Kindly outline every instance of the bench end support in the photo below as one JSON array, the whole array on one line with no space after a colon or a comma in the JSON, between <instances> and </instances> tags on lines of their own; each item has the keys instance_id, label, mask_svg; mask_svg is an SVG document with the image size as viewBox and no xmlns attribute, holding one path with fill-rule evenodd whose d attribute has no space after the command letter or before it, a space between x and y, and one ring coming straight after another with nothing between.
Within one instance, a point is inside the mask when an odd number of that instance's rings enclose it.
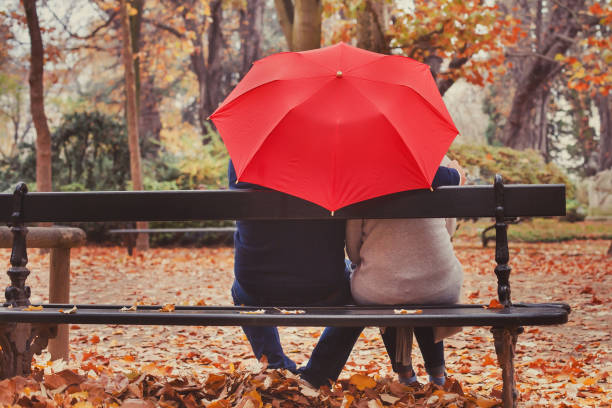
<instances>
[{"instance_id":1,"label":"bench end support","mask_svg":"<svg viewBox=\"0 0 612 408\"><path fill-rule=\"evenodd\" d=\"M24 199L28 189L25 183L18 183L13 194L13 211L9 225L13 236L13 240L12 251L10 259L11 266L7 272L11 281L11 285L5 289L5 295L6 301L5 306L12 305L13 307L30 305L30 287L24 284L30 272L26 267L28 260L27 256L26 237L28 230L23 221L23 209Z\"/></svg>"},{"instance_id":2,"label":"bench end support","mask_svg":"<svg viewBox=\"0 0 612 408\"><path fill-rule=\"evenodd\" d=\"M34 354L40 354L43 349L47 346L49 339L55 337L57 333L57 325L53 324L8 323L0 325L0 345L2 348L0 351L0 380L17 376L26 376L31 373L31 365Z\"/></svg>"},{"instance_id":3,"label":"bench end support","mask_svg":"<svg viewBox=\"0 0 612 408\"><path fill-rule=\"evenodd\" d=\"M514 363L515 350L518 336L523 330L521 327L491 327L494 338L494 343L498 361L502 371L503 386L502 395L502 403L504 408L517 408L518 392L516 386L516 381Z\"/></svg>"}]
</instances>

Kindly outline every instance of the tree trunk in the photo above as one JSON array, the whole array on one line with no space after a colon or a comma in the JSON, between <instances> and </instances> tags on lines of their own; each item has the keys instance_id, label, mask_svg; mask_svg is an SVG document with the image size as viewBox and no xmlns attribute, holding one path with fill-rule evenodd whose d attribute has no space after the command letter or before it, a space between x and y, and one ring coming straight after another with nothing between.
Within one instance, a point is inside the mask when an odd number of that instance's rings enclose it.
<instances>
[{"instance_id":1,"label":"tree trunk","mask_svg":"<svg viewBox=\"0 0 612 408\"><path fill-rule=\"evenodd\" d=\"M599 171L606 170L612 168L612 115L611 111L612 107L612 94L604 95L600 93L597 93L594 99L599 113L600 130L599 153Z\"/></svg>"},{"instance_id":2,"label":"tree trunk","mask_svg":"<svg viewBox=\"0 0 612 408\"><path fill-rule=\"evenodd\" d=\"M263 20L264 0L247 0L246 8L241 10L240 26L241 46L242 59L241 78L245 75L251 67L254 61L260 59L260 51L261 35L263 27Z\"/></svg>"},{"instance_id":3,"label":"tree trunk","mask_svg":"<svg viewBox=\"0 0 612 408\"><path fill-rule=\"evenodd\" d=\"M203 16L202 21L198 22L186 17L188 10L187 6L183 13L186 29L200 34L208 23L206 31L207 45L204 45L203 35L198 35L194 45L194 51L190 54L191 68L197 77L199 94L198 103L198 119L203 136L209 131L206 125L208 116L214 111L225 96L223 90L221 81L223 74L222 62L225 43L221 29L223 18L222 0L215 0L210 2L211 16ZM206 144L211 140L207 137L202 143ZM205 51L207 49L207 57Z\"/></svg>"},{"instance_id":4,"label":"tree trunk","mask_svg":"<svg viewBox=\"0 0 612 408\"><path fill-rule=\"evenodd\" d=\"M159 102L161 98L158 91L155 87L155 75L150 73L148 75L144 75L144 79L141 83L140 91L138 100L140 100L139 119L139 135L142 139L142 155L146 158L153 158L157 156L160 146L160 133L162 128L161 117L159 110Z\"/></svg>"},{"instance_id":5,"label":"tree trunk","mask_svg":"<svg viewBox=\"0 0 612 408\"><path fill-rule=\"evenodd\" d=\"M293 50L292 46L293 44L293 39L294 7L292 0L274 0L274 2L277 13L278 20L284 34L288 49Z\"/></svg>"},{"instance_id":6,"label":"tree trunk","mask_svg":"<svg viewBox=\"0 0 612 408\"><path fill-rule=\"evenodd\" d=\"M390 54L389 45L389 41L386 36L386 29L388 25L388 20L387 3L374 0L366 0L364 8L358 12L356 32L357 32L357 47L375 52L386 54Z\"/></svg>"},{"instance_id":7,"label":"tree trunk","mask_svg":"<svg viewBox=\"0 0 612 408\"><path fill-rule=\"evenodd\" d=\"M223 55L225 48L224 40L222 32L223 12L223 4L222 0L210 1L212 20L208 28L207 39L208 37L208 57L206 75L206 82L207 92L205 93L204 108L206 112L206 118L215 110L224 97L222 86L223 67L222 66Z\"/></svg>"},{"instance_id":8,"label":"tree trunk","mask_svg":"<svg viewBox=\"0 0 612 408\"><path fill-rule=\"evenodd\" d=\"M279 21L287 42L288 48L292 51L301 51L319 48L321 44L321 19L322 5L321 0L296 0L293 2L290 0L275 0L275 5Z\"/></svg>"},{"instance_id":9,"label":"tree trunk","mask_svg":"<svg viewBox=\"0 0 612 408\"><path fill-rule=\"evenodd\" d=\"M131 39L130 28L130 22L127 10L126 0L121 0L121 18L123 42L123 53L125 76L127 122L128 126L128 136L130 155L130 165L132 184L133 190L143 190L143 186L141 170L138 125L138 107L135 83L135 77ZM139 234L137 240L136 247L140 250L146 250L149 246L149 241L148 234ZM136 222L137 228L147 228L147 222Z\"/></svg>"},{"instance_id":10,"label":"tree trunk","mask_svg":"<svg viewBox=\"0 0 612 408\"><path fill-rule=\"evenodd\" d=\"M140 38L144 0L129 0L129 3L138 13L129 16L131 48L132 48L134 71L134 79L135 87L137 112L140 112L141 92L141 84L140 61L139 50L140 52Z\"/></svg>"},{"instance_id":11,"label":"tree trunk","mask_svg":"<svg viewBox=\"0 0 612 408\"><path fill-rule=\"evenodd\" d=\"M295 0L294 7L294 11L292 39L292 51L303 51L313 49L320 48L321 44L321 22L322 4L321 0Z\"/></svg>"},{"instance_id":12,"label":"tree trunk","mask_svg":"<svg viewBox=\"0 0 612 408\"><path fill-rule=\"evenodd\" d=\"M580 11L584 9L584 0L567 0L563 5L555 4L549 5L550 9L546 27L538 27L538 31L542 34L535 41L542 45L536 51L539 55L530 57L526 63L523 71L519 77L508 120L504 130L503 140L505 145L518 149L536 148L538 139L537 127L533 127L533 119L537 116L535 111L538 107L537 98L542 89L548 87L551 81L560 71L560 65L554 59L557 54L564 55L573 44L574 39L582 28L575 16Z\"/></svg>"},{"instance_id":13,"label":"tree trunk","mask_svg":"<svg viewBox=\"0 0 612 408\"><path fill-rule=\"evenodd\" d=\"M44 106L44 86L43 82L44 68L44 52L36 6L36 0L23 0L29 34L31 42L31 52L29 82L30 88L30 108L37 135L36 142L36 177L37 191L52 191L51 148L51 138Z\"/></svg>"}]
</instances>

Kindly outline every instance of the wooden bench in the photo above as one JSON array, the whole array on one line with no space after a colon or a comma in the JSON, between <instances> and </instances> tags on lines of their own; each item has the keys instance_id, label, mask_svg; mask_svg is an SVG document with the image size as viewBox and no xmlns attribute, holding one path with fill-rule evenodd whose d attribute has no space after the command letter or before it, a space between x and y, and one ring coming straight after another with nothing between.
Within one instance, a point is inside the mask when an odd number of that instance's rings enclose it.
<instances>
[{"instance_id":1,"label":"wooden bench","mask_svg":"<svg viewBox=\"0 0 612 408\"><path fill-rule=\"evenodd\" d=\"M356 326L490 326L494 337L495 347L502 370L504 407L516 406L517 397L513 360L517 338L525 325L553 325L567 322L570 307L563 303L545 304L511 303L509 276L511 271L505 221L507 217L530 216L556 216L565 214L565 185L503 185L501 177L496 176L494 185L484 186L442 187L432 192L428 190L409 191L373 199L346 207L332 214L319 206L278 192L261 190L121 192L70 192L28 193L25 184L18 184L14 194L0 194L0 220L10 223L15 239L8 272L11 282L6 291L6 304L0 310L0 343L2 347L1 375L6 377L29 372L32 354L42 349L58 324L187 325L205 325ZM27 231L24 225L29 222L119 221L256 220L383 218L433 218L437 217L496 217L496 231L495 272L501 308L488 308L484 305L462 304L429 306L421 305L318 307L294 307L304 310L304 314L284 314L276 308L220 306L178 307L171 313L158 312L159 306L140 306L134 311L121 310L131 305L76 305L76 313L61 313L60 309L69 310L72 304L47 304L40 310L24 310L29 304L29 289L24 282L28 274L25 236ZM394 309L422 309L421 314L396 314ZM266 313L243 313L262 308Z\"/></svg>"}]
</instances>

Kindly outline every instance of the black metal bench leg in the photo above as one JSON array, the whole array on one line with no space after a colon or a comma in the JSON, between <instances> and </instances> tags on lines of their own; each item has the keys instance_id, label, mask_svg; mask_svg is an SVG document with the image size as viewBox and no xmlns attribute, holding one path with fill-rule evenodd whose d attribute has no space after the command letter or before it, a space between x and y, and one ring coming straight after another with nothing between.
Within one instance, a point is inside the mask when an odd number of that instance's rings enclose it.
<instances>
[{"instance_id":1,"label":"black metal bench leg","mask_svg":"<svg viewBox=\"0 0 612 408\"><path fill-rule=\"evenodd\" d=\"M502 394L502 402L504 408L517 408L518 392L516 388L516 382L514 364L515 349L518 335L522 332L522 328L518 327L504 328L494 328L491 329L494 337L494 343L498 361L502 370L503 387Z\"/></svg>"},{"instance_id":2,"label":"black metal bench leg","mask_svg":"<svg viewBox=\"0 0 612 408\"><path fill-rule=\"evenodd\" d=\"M31 371L31 361L34 354L39 354L47 345L49 338L55 337L57 333L57 325L53 324L7 323L0 326L0 379L8 378L17 375L28 375ZM13 246L10 260L11 266L7 272L11 281L11 285L5 289L5 306L16 307L22 307L30 305L30 288L26 284L26 279L30 272L26 266L28 261L26 243L27 229L22 220L24 198L27 192L26 184L19 183L14 193L14 208L11 217L10 225L13 236Z\"/></svg>"}]
</instances>

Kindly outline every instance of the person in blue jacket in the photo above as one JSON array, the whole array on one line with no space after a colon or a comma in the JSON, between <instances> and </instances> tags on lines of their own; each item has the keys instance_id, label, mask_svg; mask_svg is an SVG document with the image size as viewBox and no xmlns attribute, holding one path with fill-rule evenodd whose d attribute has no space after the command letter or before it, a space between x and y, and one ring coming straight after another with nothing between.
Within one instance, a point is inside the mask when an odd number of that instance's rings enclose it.
<instances>
[{"instance_id":1,"label":"person in blue jacket","mask_svg":"<svg viewBox=\"0 0 612 408\"><path fill-rule=\"evenodd\" d=\"M350 288L350 269L345 260L345 220L259 220L237 221L237 229L234 236L235 254L234 274L235 278L231 291L234 304L250 306L334 306L352 303ZM363 327L329 327L324 330L306 365L298 370L295 363L284 353L277 328L273 326L242 326L243 330L251 345L254 355L258 360L266 356L269 368L283 368L296 373L311 384L317 387L336 380L343 368L357 339L362 331ZM433 183L433 187L459 183L459 173L454 169L439 167ZM238 181L231 160L228 167L229 189L265 189L257 185Z\"/></svg>"}]
</instances>

